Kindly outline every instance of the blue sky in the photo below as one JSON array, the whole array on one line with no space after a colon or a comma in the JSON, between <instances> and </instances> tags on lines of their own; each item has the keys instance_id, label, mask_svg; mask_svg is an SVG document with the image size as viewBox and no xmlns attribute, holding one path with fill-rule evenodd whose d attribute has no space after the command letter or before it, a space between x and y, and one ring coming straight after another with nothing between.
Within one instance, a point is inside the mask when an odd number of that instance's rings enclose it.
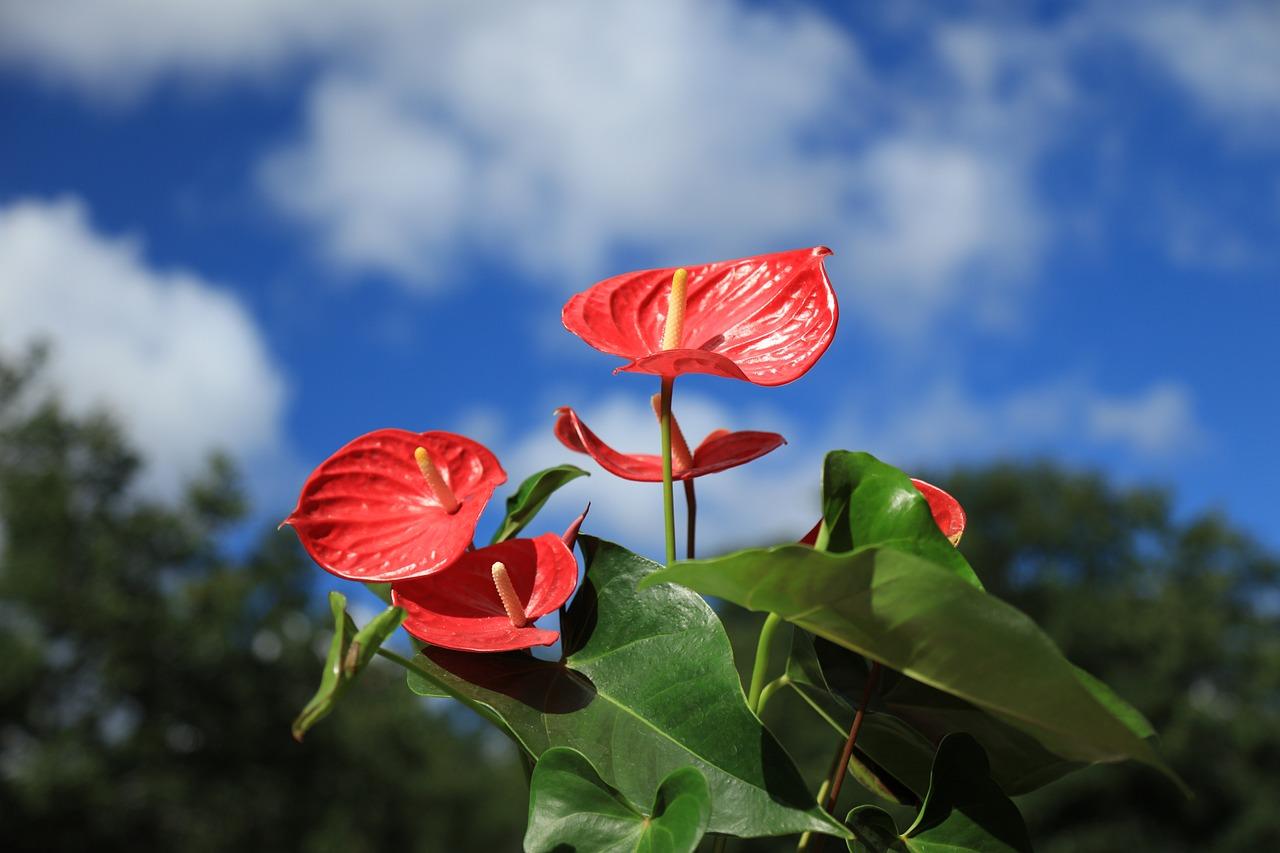
<instances>
[{"instance_id":1,"label":"blue sky","mask_svg":"<svg viewBox=\"0 0 1280 853\"><path fill-rule=\"evenodd\" d=\"M111 407L152 459L143 488L171 494L215 446L241 460L263 519L285 515L307 470L353 436L380 426L463 431L491 445L515 482L540 466L575 460L594 472L555 502L545 524L557 528L592 498L596 530L656 554L661 530L657 488L616 482L551 439L551 410L569 404L620 449L653 450L649 378L610 375L615 364L560 328L559 308L569 294L613 273L825 243L843 312L836 343L814 371L776 390L696 376L678 384L676 408L693 440L714 427L778 429L791 444L756 465L701 480L704 542L726 544L799 534L813 515L821 454L836 447L868 450L909 470L1012 456L1054 458L1176 488L1180 513L1220 509L1275 546L1270 498L1277 488L1276 322L1280 319L1280 20L1275 4L1050 4L1015 15L992 4L829 7L814 3L422 4L403 2L85 2L0 4L0 353L46 337L57 347L51 378L76 408Z\"/></svg>"}]
</instances>

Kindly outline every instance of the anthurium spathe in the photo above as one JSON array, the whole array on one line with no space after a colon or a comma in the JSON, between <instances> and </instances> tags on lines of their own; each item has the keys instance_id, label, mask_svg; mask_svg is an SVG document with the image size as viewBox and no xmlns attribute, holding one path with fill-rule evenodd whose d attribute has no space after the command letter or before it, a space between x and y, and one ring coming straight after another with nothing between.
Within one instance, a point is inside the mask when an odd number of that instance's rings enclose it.
<instances>
[{"instance_id":1,"label":"anthurium spathe","mask_svg":"<svg viewBox=\"0 0 1280 853\"><path fill-rule=\"evenodd\" d=\"M942 533L951 541L952 545L959 545L967 523L966 515L960 503L945 490L917 478L911 478L911 482L925 498L934 519Z\"/></svg>"},{"instance_id":2,"label":"anthurium spathe","mask_svg":"<svg viewBox=\"0 0 1280 853\"><path fill-rule=\"evenodd\" d=\"M495 489L507 479L496 457L486 447L464 436L439 431L418 433L396 429L381 429L356 438L320 464L305 482L296 508L283 523L293 527L306 550L321 567L341 577L368 582L397 581L431 574L448 566L471 545L478 520Z\"/></svg>"},{"instance_id":3,"label":"anthurium spathe","mask_svg":"<svg viewBox=\"0 0 1280 853\"><path fill-rule=\"evenodd\" d=\"M786 443L782 436L772 432L748 431L731 432L722 428L711 433L691 452L677 425L673 423L673 480L687 480L745 464L766 454ZM663 479L662 458L656 454L622 453L609 446L587 427L571 408L563 407L556 411L555 435L569 449L589 455L610 473L628 480L659 483Z\"/></svg>"},{"instance_id":4,"label":"anthurium spathe","mask_svg":"<svg viewBox=\"0 0 1280 853\"><path fill-rule=\"evenodd\" d=\"M594 348L629 360L618 370L653 374L669 378L686 373L714 374L768 386L785 384L799 378L818 360L832 340L838 320L836 296L822 264L830 249L815 247L687 267L687 283L673 282L678 270L671 268L631 272L608 278L571 298L561 313L564 326ZM668 315L682 311L682 320L668 324Z\"/></svg>"},{"instance_id":5,"label":"anthurium spathe","mask_svg":"<svg viewBox=\"0 0 1280 853\"><path fill-rule=\"evenodd\" d=\"M563 537L549 533L533 539L516 539L465 553L444 571L392 584L392 603L406 610L404 629L428 644L462 651L485 652L505 651L555 643L560 633L536 627L533 621L558 608L570 597L577 583L578 565Z\"/></svg>"}]
</instances>

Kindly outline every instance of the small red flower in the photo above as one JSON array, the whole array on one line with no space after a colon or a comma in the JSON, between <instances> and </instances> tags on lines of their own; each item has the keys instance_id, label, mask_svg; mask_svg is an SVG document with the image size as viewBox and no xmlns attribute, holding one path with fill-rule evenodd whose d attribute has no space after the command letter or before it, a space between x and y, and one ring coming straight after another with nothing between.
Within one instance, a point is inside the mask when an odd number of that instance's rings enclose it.
<instances>
[{"instance_id":1,"label":"small red flower","mask_svg":"<svg viewBox=\"0 0 1280 853\"><path fill-rule=\"evenodd\" d=\"M296 509L283 523L293 527L310 556L327 571L345 578L367 582L397 581L427 575L447 567L471 545L477 521L497 486L507 479L496 457L482 445L465 437L445 432L416 433L395 429L382 429L356 438L319 465L304 484Z\"/></svg>"},{"instance_id":2,"label":"small red flower","mask_svg":"<svg viewBox=\"0 0 1280 853\"><path fill-rule=\"evenodd\" d=\"M966 514L958 501L947 492L923 480L911 478L912 484L925 498L935 522L941 531L955 546L959 544L967 523ZM815 545L822 522L820 521L800 540L801 544Z\"/></svg>"},{"instance_id":3,"label":"small red flower","mask_svg":"<svg viewBox=\"0 0 1280 853\"><path fill-rule=\"evenodd\" d=\"M769 386L785 384L800 377L818 360L831 342L838 320L837 302L822 261L831 251L823 246L689 267L686 297L674 307L669 306L675 268L631 272L608 278L571 298L562 311L563 325L595 349L629 359L619 370L673 377L685 373L707 373ZM678 333L668 347L663 346L669 311L678 312L683 307L683 321L674 323Z\"/></svg>"},{"instance_id":4,"label":"small red flower","mask_svg":"<svg viewBox=\"0 0 1280 853\"><path fill-rule=\"evenodd\" d=\"M414 636L430 645L471 652L497 652L555 643L559 632L535 627L533 621L563 605L577 585L578 564L562 537L551 532L533 539L515 539L464 554L445 571L392 584L392 602L407 611L403 627Z\"/></svg>"},{"instance_id":5,"label":"small red flower","mask_svg":"<svg viewBox=\"0 0 1280 853\"><path fill-rule=\"evenodd\" d=\"M741 465L760 457L786 443L780 434L769 432L716 430L708 435L696 449L690 451L673 417L673 480L687 480ZM647 482L662 482L662 458L655 454L628 454L619 452L606 444L584 424L571 408L563 407L556 411L557 417L554 429L558 439L569 449L589 455L610 473L628 480Z\"/></svg>"}]
</instances>

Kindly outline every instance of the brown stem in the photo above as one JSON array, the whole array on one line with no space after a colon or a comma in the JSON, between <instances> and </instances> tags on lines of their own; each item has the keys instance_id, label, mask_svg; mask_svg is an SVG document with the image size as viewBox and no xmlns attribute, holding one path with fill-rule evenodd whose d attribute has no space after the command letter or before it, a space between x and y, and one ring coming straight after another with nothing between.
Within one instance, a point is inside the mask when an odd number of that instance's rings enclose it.
<instances>
[{"instance_id":1,"label":"brown stem","mask_svg":"<svg viewBox=\"0 0 1280 853\"><path fill-rule=\"evenodd\" d=\"M870 700L878 682L881 672L881 665L877 662L873 662L870 669L859 708L856 713L837 766L831 778L832 783L825 808L830 813L834 814L843 780L848 771L848 764Z\"/></svg>"},{"instance_id":2,"label":"brown stem","mask_svg":"<svg viewBox=\"0 0 1280 853\"><path fill-rule=\"evenodd\" d=\"M694 483L694 478L690 477L683 481L686 503L687 516L686 518L687 526L686 559L695 559L695 543L697 506Z\"/></svg>"}]
</instances>

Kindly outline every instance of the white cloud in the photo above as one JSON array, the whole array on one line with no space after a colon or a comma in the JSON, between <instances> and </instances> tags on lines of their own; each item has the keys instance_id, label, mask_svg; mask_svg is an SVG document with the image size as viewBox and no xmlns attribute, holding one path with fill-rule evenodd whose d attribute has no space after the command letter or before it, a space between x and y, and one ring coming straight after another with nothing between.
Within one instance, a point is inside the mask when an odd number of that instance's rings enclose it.
<instances>
[{"instance_id":1,"label":"white cloud","mask_svg":"<svg viewBox=\"0 0 1280 853\"><path fill-rule=\"evenodd\" d=\"M143 488L155 494L173 495L185 479L201 471L210 450L226 450L243 460L280 455L285 383L246 310L223 290L190 272L152 269L136 240L103 235L95 230L79 200L22 200L0 209L0 353L14 358L35 341L47 341L52 347L49 379L71 411L81 413L104 407L114 414L146 459Z\"/></svg>"},{"instance_id":2,"label":"white cloud","mask_svg":"<svg viewBox=\"0 0 1280 853\"><path fill-rule=\"evenodd\" d=\"M1125 457L1159 465L1180 452L1197 449L1206 434L1197 417L1189 389L1178 383L1163 380L1127 394L1109 393L1080 378L1066 377L1016 388L996 398L984 399L958 383L942 381L911 397L905 397L889 410L873 418L854 414L838 419L847 435L861 440L865 448L900 466L935 466L961 461L975 461L1013 455L1033 455L1050 453L1079 462L1099 461L1107 451L1120 451Z\"/></svg>"},{"instance_id":3,"label":"white cloud","mask_svg":"<svg viewBox=\"0 0 1280 853\"><path fill-rule=\"evenodd\" d=\"M56 0L52 2L0 2L0 62L25 67L57 83L68 84L113 101L131 98L165 78L175 74L193 80L258 76L298 56L349 43L362 31L358 3L340 0L324 3L301 0ZM370 5L389 9L393 5L374 0Z\"/></svg>"},{"instance_id":4,"label":"white cloud","mask_svg":"<svg viewBox=\"0 0 1280 853\"><path fill-rule=\"evenodd\" d=\"M433 284L444 280L440 252L461 233L485 249L501 251L522 267L566 283L598 269L607 250L638 244L692 257L814 239L811 225L837 216L843 159L805 150L805 135L819 132L840 97L852 96L860 66L856 46L813 15L748 12L721 2L696 5L669 3L581 5L521 4L504 9L500 24L479 10L453 11L410 31L389 33L377 56L321 78L309 99L307 130L299 142L280 151L265 169L270 198L338 246L339 260Z\"/></svg>"},{"instance_id":5,"label":"white cloud","mask_svg":"<svg viewBox=\"0 0 1280 853\"><path fill-rule=\"evenodd\" d=\"M1037 171L1081 114L1074 67L1108 37L1139 46L1216 114L1274 127L1280 80L1272 43L1278 16L1271 5L1240 3L1222 9L1189 5L1085 6L1048 21L992 13L960 19L935 11L892 21L906 50L890 64L865 58L856 33L801 5L775 8L726 0L589 3L416 3L409 0L258 0L143 2L139 0L65 0L59 3L0 3L0 59L107 98L136 93L173 78L216 85L294 66L308 88L300 128L261 159L261 187L277 210L312 235L318 254L344 270L381 272L419 288L439 288L474 252L501 259L517 271L570 290L610 271L615 253L638 254L655 262L691 262L823 242L838 250L829 267L854 320L908 334L966 320L987 327L1017 328L1037 266L1059 225L1038 192Z\"/></svg>"},{"instance_id":6,"label":"white cloud","mask_svg":"<svg viewBox=\"0 0 1280 853\"><path fill-rule=\"evenodd\" d=\"M1165 3L1145 4L1138 14L1110 17L1111 25L1134 41L1184 88L1205 112L1251 135L1263 133L1273 140L1280 117L1280 7L1273 2L1242 2L1230 4Z\"/></svg>"},{"instance_id":7,"label":"white cloud","mask_svg":"<svg viewBox=\"0 0 1280 853\"><path fill-rule=\"evenodd\" d=\"M1090 432L1099 439L1127 444L1144 453L1164 455L1198 445L1203 432L1196 422L1191 396L1187 388L1177 383L1162 382L1131 398L1099 399L1092 401L1087 411L1087 422Z\"/></svg>"},{"instance_id":8,"label":"white cloud","mask_svg":"<svg viewBox=\"0 0 1280 853\"><path fill-rule=\"evenodd\" d=\"M901 69L871 71L854 34L814 10L753 7L727 0L691 4L669 0L600 4L419 4L394 0L315 4L299 0L149 3L126 0L73 0L60 4L0 5L0 57L102 96L132 93L175 76L206 83L253 75L305 58L316 68L299 134L263 159L260 183L278 210L313 233L318 252L344 269L382 272L424 288L450 283L449 269L473 251L502 257L519 270L569 289L609 272L608 259L617 250L686 263L818 243L837 248L831 271L857 317L902 332L920 331L941 315L1007 325L1020 313L1016 297L1044 242L1046 221L1032 185L1032 167L1064 93L1059 51L1051 38L1035 39L1019 27L960 27L928 20Z\"/></svg>"}]
</instances>

